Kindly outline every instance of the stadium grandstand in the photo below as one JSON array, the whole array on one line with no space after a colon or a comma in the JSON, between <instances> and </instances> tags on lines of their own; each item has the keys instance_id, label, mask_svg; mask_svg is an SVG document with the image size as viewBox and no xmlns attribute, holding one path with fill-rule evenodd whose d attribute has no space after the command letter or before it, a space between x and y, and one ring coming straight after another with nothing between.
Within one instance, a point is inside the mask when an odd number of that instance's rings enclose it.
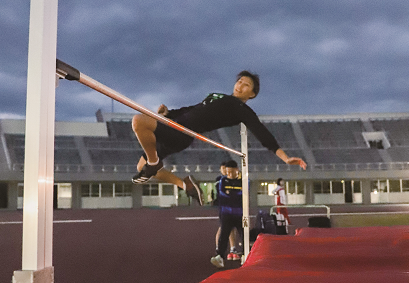
<instances>
[{"instance_id":1,"label":"stadium grandstand","mask_svg":"<svg viewBox=\"0 0 409 283\"><path fill-rule=\"evenodd\" d=\"M280 177L285 179L289 204L350 204L409 203L409 113L364 113L343 115L275 116L259 116L263 123L274 135L289 156L299 156L309 164L307 170L303 171L297 166L288 166L261 145L249 131L248 135L250 192L250 207L275 205L272 192L276 185L275 180ZM98 109L95 122L56 122L54 167L55 177L54 207L62 209L98 208L126 208L184 206L190 205L190 201L181 190L171 184L159 184L154 181L141 185L131 184L131 177L136 173L136 164L143 151L135 137L131 127L132 114L116 113L104 113ZM0 209L21 210L23 202L24 178L25 120L4 120L0 121L1 148L0 153ZM221 162L232 159L240 162L239 157L200 141L196 140L188 149L165 159L165 167L182 177L192 174L199 181L204 192L207 205L211 205L211 195ZM205 136L239 151L241 147L240 127L236 126L206 133Z\"/></svg>"}]
</instances>

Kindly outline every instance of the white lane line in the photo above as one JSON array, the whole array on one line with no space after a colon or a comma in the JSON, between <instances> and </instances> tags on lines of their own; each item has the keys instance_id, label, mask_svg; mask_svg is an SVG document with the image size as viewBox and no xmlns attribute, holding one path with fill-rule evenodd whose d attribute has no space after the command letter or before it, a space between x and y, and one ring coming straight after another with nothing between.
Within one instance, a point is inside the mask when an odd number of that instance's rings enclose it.
<instances>
[{"instance_id":1,"label":"white lane line","mask_svg":"<svg viewBox=\"0 0 409 283\"><path fill-rule=\"evenodd\" d=\"M92 221L92 219L87 219L83 220L56 220L52 222L55 223L59 223L57 224L64 223L91 223ZM0 222L0 225L20 224L23 224L23 221L7 221L3 222Z\"/></svg>"},{"instance_id":2,"label":"white lane line","mask_svg":"<svg viewBox=\"0 0 409 283\"><path fill-rule=\"evenodd\" d=\"M215 217L176 217L176 220L184 221L193 220L216 220L220 218L217 216L213 216Z\"/></svg>"},{"instance_id":3,"label":"white lane line","mask_svg":"<svg viewBox=\"0 0 409 283\"><path fill-rule=\"evenodd\" d=\"M395 212L366 212L348 213L332 213L329 215L334 216L344 216L363 215L384 215L403 214L409 214L409 211L399 211ZM294 217L313 216L325 216L328 214L324 213L319 213L321 214L290 214L288 215Z\"/></svg>"},{"instance_id":4,"label":"white lane line","mask_svg":"<svg viewBox=\"0 0 409 283\"><path fill-rule=\"evenodd\" d=\"M197 220L217 220L220 218L217 216L211 216L207 217L177 217L174 219L182 221ZM255 215L250 215L250 217L254 218L257 216Z\"/></svg>"},{"instance_id":5,"label":"white lane line","mask_svg":"<svg viewBox=\"0 0 409 283\"><path fill-rule=\"evenodd\" d=\"M9 221L7 222L0 222L0 225L15 224L21 224L24 222L20 221Z\"/></svg>"},{"instance_id":6,"label":"white lane line","mask_svg":"<svg viewBox=\"0 0 409 283\"><path fill-rule=\"evenodd\" d=\"M331 215L336 215L340 216L349 215L372 215L379 214L383 215L394 214L409 214L409 211L398 211L394 212L369 212L351 213L331 213Z\"/></svg>"},{"instance_id":7,"label":"white lane line","mask_svg":"<svg viewBox=\"0 0 409 283\"><path fill-rule=\"evenodd\" d=\"M86 219L84 220L56 220L52 222L54 223L91 223L92 221L92 219Z\"/></svg>"},{"instance_id":8,"label":"white lane line","mask_svg":"<svg viewBox=\"0 0 409 283\"><path fill-rule=\"evenodd\" d=\"M342 216L363 215L381 215L402 214L409 214L409 211L399 211L395 212L363 212L343 213L332 213L329 215L334 216ZM177 217L174 219L181 221L204 220L216 220L220 218L217 216L210 216L208 217ZM318 213L316 214L289 214L289 216L294 217L304 217L321 216L325 216L328 214L324 213ZM255 215L251 215L249 216L253 218L257 216Z\"/></svg>"}]
</instances>

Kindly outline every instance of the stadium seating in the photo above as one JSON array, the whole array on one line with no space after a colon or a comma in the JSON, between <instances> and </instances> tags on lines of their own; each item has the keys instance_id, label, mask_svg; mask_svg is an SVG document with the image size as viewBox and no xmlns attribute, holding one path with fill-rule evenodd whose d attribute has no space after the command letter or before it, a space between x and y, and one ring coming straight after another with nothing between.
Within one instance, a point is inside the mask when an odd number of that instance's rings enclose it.
<instances>
[{"instance_id":1,"label":"stadium seating","mask_svg":"<svg viewBox=\"0 0 409 283\"><path fill-rule=\"evenodd\" d=\"M292 127L292 123L283 121L284 122L273 122L267 123L265 122L264 124L269 130L276 138L276 139L280 141L280 144L288 144L292 143L298 146L295 148L299 148L298 144L297 139L294 134L293 128Z\"/></svg>"},{"instance_id":2,"label":"stadium seating","mask_svg":"<svg viewBox=\"0 0 409 283\"><path fill-rule=\"evenodd\" d=\"M386 132L387 135L390 140L394 141L405 140L409 142L409 131L401 130L406 128L409 124L409 119L392 119L386 120L376 119L372 119L371 122L373 126L375 131L382 131Z\"/></svg>"},{"instance_id":3,"label":"stadium seating","mask_svg":"<svg viewBox=\"0 0 409 283\"><path fill-rule=\"evenodd\" d=\"M407 118L374 119L364 122L359 118L349 119L323 120L316 119L312 120L305 119L296 121L268 119L268 116L263 117L262 122L273 134L280 145L289 156L297 156L309 161L305 157L312 154L315 165L308 168L351 168L355 170L362 168L379 168L375 165L369 167L365 164L398 163L408 162L409 158L409 132L407 128L409 124ZM125 165L134 166L142 151L140 146L133 132L129 121L106 121L108 136L55 136L55 164L62 165L81 165L85 166L116 165ZM232 155L201 141L195 140L191 146L186 150L166 158L166 166L207 165L217 166L222 162L232 158ZM255 168L262 166L286 165L263 146L249 130L248 139L249 163ZM234 126L215 131L204 133L205 136L217 142L224 144L237 150L241 150L240 126ZM12 164L20 165L24 163L24 155L25 139L24 134L6 134L4 134L9 158ZM391 146L381 152L375 148L369 148L362 135L365 130L364 123L371 125L375 131L384 131ZM300 135L296 136L294 123L298 124L304 141L300 141Z\"/></svg>"},{"instance_id":4,"label":"stadium seating","mask_svg":"<svg viewBox=\"0 0 409 283\"><path fill-rule=\"evenodd\" d=\"M366 148L356 149L357 148L341 149L334 148L328 149L317 149L313 150L314 155L316 159L317 163L325 164L326 163L346 163L344 164L351 163L378 163L383 161L379 154L377 150L373 149Z\"/></svg>"},{"instance_id":5,"label":"stadium seating","mask_svg":"<svg viewBox=\"0 0 409 283\"><path fill-rule=\"evenodd\" d=\"M359 146L361 147L365 146L365 143L361 133L364 131L363 124L359 119L355 121L326 121L304 122L300 122L300 126L303 132L306 141L309 146L314 148L317 147L355 147Z\"/></svg>"}]
</instances>

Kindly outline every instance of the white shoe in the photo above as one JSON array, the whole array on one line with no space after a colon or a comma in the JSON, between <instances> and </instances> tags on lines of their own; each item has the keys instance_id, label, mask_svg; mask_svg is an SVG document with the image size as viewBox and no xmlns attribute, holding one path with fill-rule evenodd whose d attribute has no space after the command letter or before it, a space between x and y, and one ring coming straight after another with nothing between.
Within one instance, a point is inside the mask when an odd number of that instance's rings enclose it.
<instances>
[{"instance_id":1,"label":"white shoe","mask_svg":"<svg viewBox=\"0 0 409 283\"><path fill-rule=\"evenodd\" d=\"M223 258L219 255L216 256L211 258L211 263L218 268L223 268L224 266L224 262Z\"/></svg>"}]
</instances>

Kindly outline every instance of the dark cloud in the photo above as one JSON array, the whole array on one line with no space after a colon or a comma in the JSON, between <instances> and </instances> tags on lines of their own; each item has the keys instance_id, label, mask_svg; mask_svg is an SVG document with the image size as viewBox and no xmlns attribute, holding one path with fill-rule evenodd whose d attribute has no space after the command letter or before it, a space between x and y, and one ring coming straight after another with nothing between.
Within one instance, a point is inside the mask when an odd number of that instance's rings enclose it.
<instances>
[{"instance_id":1,"label":"dark cloud","mask_svg":"<svg viewBox=\"0 0 409 283\"><path fill-rule=\"evenodd\" d=\"M349 0L329 1L325 0L207 1L144 1L68 0L59 2L57 55L62 60L78 68L82 72L107 85L153 110L161 103L174 107L197 103L208 93L213 91L230 93L237 73L245 68L259 73L261 80L260 96L248 103L258 114L337 114L355 112L403 112L408 110L409 72L409 29L408 2L401 0ZM2 28L0 63L0 93L2 98L0 112L24 116L25 107L29 10L29 2L17 0L0 2L0 21ZM98 108L111 112L112 101L74 82L62 82L57 90L56 109L57 120L91 120ZM133 112L114 102L114 111Z\"/></svg>"}]
</instances>

